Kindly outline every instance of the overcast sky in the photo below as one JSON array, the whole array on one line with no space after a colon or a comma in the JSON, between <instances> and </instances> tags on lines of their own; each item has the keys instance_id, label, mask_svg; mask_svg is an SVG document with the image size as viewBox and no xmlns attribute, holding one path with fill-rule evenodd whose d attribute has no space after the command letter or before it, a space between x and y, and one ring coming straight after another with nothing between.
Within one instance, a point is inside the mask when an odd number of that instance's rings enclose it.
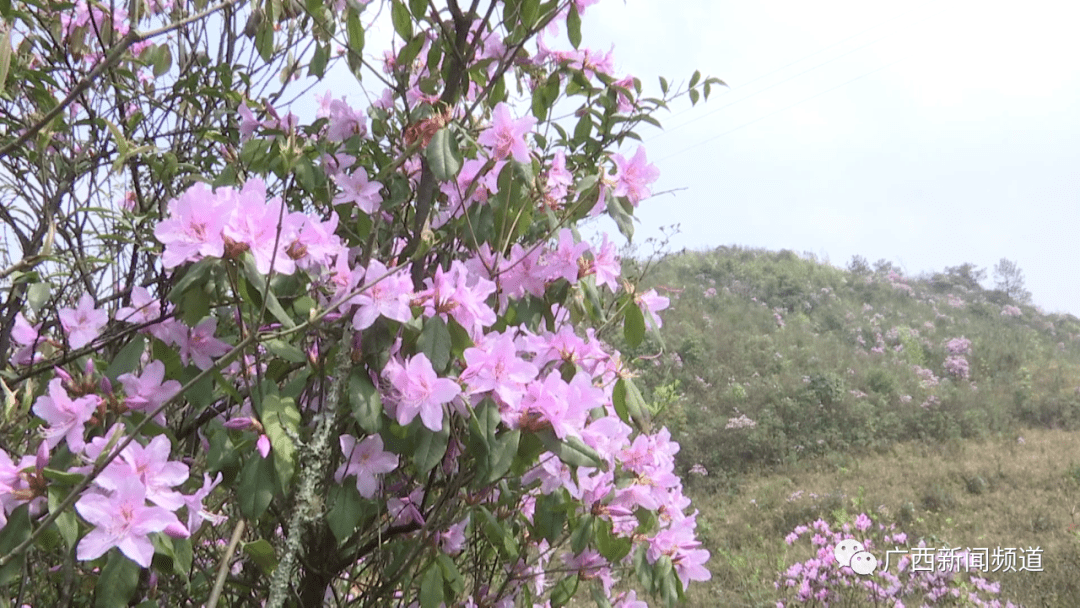
<instances>
[{"instance_id":1,"label":"overcast sky","mask_svg":"<svg viewBox=\"0 0 1080 608\"><path fill-rule=\"evenodd\" d=\"M913 275L970 262L989 271L1003 257L1016 261L1036 302L1046 310L1080 314L1080 256L1077 251L1080 197L1080 37L1074 33L1080 10L1063 1L1012 2L952 0L919 4L829 0L818 1L606 0L587 9L583 25L584 44L604 49L614 44L618 76L628 72L642 79L647 94L658 95L657 75L685 82L696 68L729 84L695 109L682 100L662 119L666 132L643 132L649 158L662 172L653 192L682 189L641 203L637 241L660 234L660 226L681 224L673 249L736 245L811 252L841 267L857 254L872 262L885 257Z\"/></svg>"}]
</instances>

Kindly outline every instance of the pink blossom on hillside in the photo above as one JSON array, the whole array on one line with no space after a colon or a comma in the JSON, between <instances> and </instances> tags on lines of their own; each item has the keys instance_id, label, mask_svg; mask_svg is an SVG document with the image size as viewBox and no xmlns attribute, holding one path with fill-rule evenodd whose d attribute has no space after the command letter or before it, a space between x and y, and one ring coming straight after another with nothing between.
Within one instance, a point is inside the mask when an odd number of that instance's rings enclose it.
<instances>
[{"instance_id":1,"label":"pink blossom on hillside","mask_svg":"<svg viewBox=\"0 0 1080 608\"><path fill-rule=\"evenodd\" d=\"M107 311L95 308L93 298L88 293L84 293L80 298L75 308L60 308L58 315L61 323L71 347L78 349L90 343L99 336L109 319Z\"/></svg>"},{"instance_id":2,"label":"pink blossom on hillside","mask_svg":"<svg viewBox=\"0 0 1080 608\"><path fill-rule=\"evenodd\" d=\"M217 475L212 481L208 473L203 474L204 483L201 488L191 495L185 495L184 500L187 511L187 529L192 534L198 531L204 521L208 521L213 525L219 525L227 519L226 515L210 513L203 505L203 501L216 486L220 484L223 478L219 471Z\"/></svg>"},{"instance_id":3,"label":"pink blossom on hillside","mask_svg":"<svg viewBox=\"0 0 1080 608\"><path fill-rule=\"evenodd\" d=\"M1001 313L1002 316L1008 316L1017 317L1022 315L1022 311L1019 307L1011 305L1005 305L1002 310Z\"/></svg>"},{"instance_id":4,"label":"pink blossom on hillside","mask_svg":"<svg viewBox=\"0 0 1080 608\"><path fill-rule=\"evenodd\" d=\"M531 131L536 123L536 118L529 116L516 120L512 118L509 107L506 103L500 102L493 111L491 126L484 130L477 138L477 143L488 148L493 159L500 160L510 156L519 162L525 163L529 161L529 151L524 136Z\"/></svg>"},{"instance_id":5,"label":"pink blossom on hillside","mask_svg":"<svg viewBox=\"0 0 1080 608\"><path fill-rule=\"evenodd\" d=\"M239 193L232 189L223 189L223 195L229 201L232 212L223 229L224 236L234 243L244 245L253 255L258 272L265 275L275 271L289 276L296 271L295 261L287 253L288 246L297 239L302 220L284 210L284 202L279 197L266 201L266 188L261 179L254 178L247 181Z\"/></svg>"},{"instance_id":6,"label":"pink blossom on hillside","mask_svg":"<svg viewBox=\"0 0 1080 608\"><path fill-rule=\"evenodd\" d=\"M946 344L946 349L950 355L965 355L971 353L971 341L963 337L950 339Z\"/></svg>"},{"instance_id":7,"label":"pink blossom on hillside","mask_svg":"<svg viewBox=\"0 0 1080 608\"><path fill-rule=\"evenodd\" d=\"M517 355L517 349L511 336L492 333L486 336L473 347L465 349L464 354L467 366L460 376L468 388L469 394L478 394L492 392L502 405L516 409L525 391L525 386L537 376L538 370L536 366Z\"/></svg>"},{"instance_id":8,"label":"pink blossom on hillside","mask_svg":"<svg viewBox=\"0 0 1080 608\"><path fill-rule=\"evenodd\" d=\"M547 196L553 200L559 202L563 201L569 193L569 188L573 183L573 174L568 171L566 165L565 153L563 149L559 149L553 158L547 172L545 174L545 182L547 189Z\"/></svg>"},{"instance_id":9,"label":"pink blossom on hillside","mask_svg":"<svg viewBox=\"0 0 1080 608\"><path fill-rule=\"evenodd\" d=\"M966 358L962 356L949 356L944 362L944 367L947 373L958 379L968 379L970 375L970 371L969 364Z\"/></svg>"},{"instance_id":10,"label":"pink blossom on hillside","mask_svg":"<svg viewBox=\"0 0 1080 608\"><path fill-rule=\"evenodd\" d=\"M618 281L621 275L621 262L614 245L610 242L605 232L599 251L593 251L593 261L590 267L590 271L595 274L596 286L607 285L612 292L618 291L619 287Z\"/></svg>"}]
</instances>

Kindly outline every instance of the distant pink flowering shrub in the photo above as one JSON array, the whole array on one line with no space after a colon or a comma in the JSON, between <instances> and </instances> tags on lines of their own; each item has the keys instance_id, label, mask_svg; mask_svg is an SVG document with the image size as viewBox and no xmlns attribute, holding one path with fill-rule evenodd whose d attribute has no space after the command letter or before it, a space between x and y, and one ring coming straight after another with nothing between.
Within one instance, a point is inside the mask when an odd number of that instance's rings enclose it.
<instances>
[{"instance_id":1,"label":"distant pink flowering shrub","mask_svg":"<svg viewBox=\"0 0 1080 608\"><path fill-rule=\"evenodd\" d=\"M946 343L946 349L950 355L966 355L971 353L971 341L962 336L958 338L953 338Z\"/></svg>"},{"instance_id":2,"label":"distant pink flowering shrub","mask_svg":"<svg viewBox=\"0 0 1080 608\"><path fill-rule=\"evenodd\" d=\"M965 380L970 377L970 371L969 364L966 358L962 356L949 356L944 363L944 367L947 373L956 378Z\"/></svg>"},{"instance_id":3,"label":"distant pink flowering shrub","mask_svg":"<svg viewBox=\"0 0 1080 608\"><path fill-rule=\"evenodd\" d=\"M875 523L867 514L861 513L852 524L845 523L840 530L834 530L829 523L819 519L811 524L798 526L783 539L789 547L812 533L809 547L796 547L795 551L809 549L810 558L793 564L780 574L774 584L778 594L776 606L780 608L798 605L831 606L902 606L933 605L943 598L963 598L967 606L1009 608L1017 606L1009 601L1003 602L994 596L1000 594L1000 583L989 581L981 576L974 560L969 561L970 550L956 551L949 554L950 560L939 568L914 568L908 554L891 554L886 562L886 552L895 547L902 547L909 542L908 535L892 524ZM860 575L847 566L841 566L834 553L838 544L852 539L857 541L878 560L878 565L870 574ZM921 540L917 546L926 549L925 543Z\"/></svg>"},{"instance_id":4,"label":"distant pink flowering shrub","mask_svg":"<svg viewBox=\"0 0 1080 608\"><path fill-rule=\"evenodd\" d=\"M1002 316L1009 316L1014 317L1021 316L1022 312L1020 308L1016 306L1010 305L1005 305L1002 310L1001 313Z\"/></svg>"}]
</instances>

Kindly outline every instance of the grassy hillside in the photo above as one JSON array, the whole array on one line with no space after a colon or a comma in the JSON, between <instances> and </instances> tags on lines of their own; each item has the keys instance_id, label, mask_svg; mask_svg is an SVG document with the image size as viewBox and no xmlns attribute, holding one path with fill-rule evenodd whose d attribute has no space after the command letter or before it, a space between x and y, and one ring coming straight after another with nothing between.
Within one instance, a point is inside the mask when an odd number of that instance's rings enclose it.
<instances>
[{"instance_id":1,"label":"grassy hillside","mask_svg":"<svg viewBox=\"0 0 1080 608\"><path fill-rule=\"evenodd\" d=\"M652 286L670 299L670 308L662 313L666 351L652 337L633 353L647 358L640 371L654 403L667 407L661 415L683 445L682 464L687 471L697 463L709 471L712 480L764 467L857 450L883 450L900 441L920 440L940 443L955 439L997 436L1025 427L1073 429L1080 427L1080 320L1070 315L1047 315L1000 292L982 289L968 264L932 276L904 277L888 263L880 262L872 269L859 262L844 270L790 253L724 247L710 252L687 252L663 258L647 275Z\"/></svg>"},{"instance_id":2,"label":"grassy hillside","mask_svg":"<svg viewBox=\"0 0 1080 608\"><path fill-rule=\"evenodd\" d=\"M884 261L871 266L857 259L844 270L796 254L724 247L708 252L685 252L663 258L646 274L649 285L671 301L662 313L664 344L652 335L634 351L647 400L683 447L678 458L690 494L700 510L699 527L712 556L713 581L691 592L693 606L861 605L978 605L1075 606L1080 600L1074 572L1080 564L1080 452L1074 431L1080 426L1080 320L1070 315L1051 315L980 285L980 272L966 264L930 276L908 277ZM948 547L1034 547L1043 552L1042 571L944 576L896 571L897 581L876 573L872 580L815 563L814 521L821 527L885 545ZM792 533L811 525L811 531L788 543ZM811 584L798 578L813 570L819 577ZM902 541L888 535L904 530Z\"/></svg>"}]
</instances>

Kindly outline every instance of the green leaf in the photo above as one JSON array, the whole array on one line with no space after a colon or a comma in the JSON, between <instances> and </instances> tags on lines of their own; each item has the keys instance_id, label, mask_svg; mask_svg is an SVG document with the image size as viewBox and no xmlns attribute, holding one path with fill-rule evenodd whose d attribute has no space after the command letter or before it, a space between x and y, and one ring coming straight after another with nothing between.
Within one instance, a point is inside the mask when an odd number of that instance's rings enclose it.
<instances>
[{"instance_id":1,"label":"green leaf","mask_svg":"<svg viewBox=\"0 0 1080 608\"><path fill-rule=\"evenodd\" d=\"M349 538L356 529L362 517L363 511L362 498L356 489L355 484L346 481L341 484L334 484L330 490L330 502L332 506L327 516L327 522L336 539L341 542Z\"/></svg>"},{"instance_id":2,"label":"green leaf","mask_svg":"<svg viewBox=\"0 0 1080 608\"><path fill-rule=\"evenodd\" d=\"M566 518L566 508L563 502L563 497L560 491L541 496L536 500L533 519L533 525L536 535L541 538L547 539L549 543L553 543L562 534Z\"/></svg>"},{"instance_id":3,"label":"green leaf","mask_svg":"<svg viewBox=\"0 0 1080 608\"><path fill-rule=\"evenodd\" d=\"M393 0L391 8L391 17L394 29L401 38L408 41L412 36L412 18L408 8L404 3L399 0Z\"/></svg>"},{"instance_id":4,"label":"green leaf","mask_svg":"<svg viewBox=\"0 0 1080 608\"><path fill-rule=\"evenodd\" d=\"M503 557L515 560L519 554L518 548L514 538L510 531L485 508L481 507L476 511L479 513L482 527L484 533L487 538Z\"/></svg>"},{"instance_id":5,"label":"green leaf","mask_svg":"<svg viewBox=\"0 0 1080 608\"><path fill-rule=\"evenodd\" d=\"M346 26L349 50L348 55L351 68L354 60L359 67L361 65L360 61L365 43L365 32L358 12L350 8L347 12Z\"/></svg>"},{"instance_id":6,"label":"green leaf","mask_svg":"<svg viewBox=\"0 0 1080 608\"><path fill-rule=\"evenodd\" d=\"M634 348L641 344L644 337L646 328L644 316L640 308L631 297L624 308L624 338L628 346Z\"/></svg>"},{"instance_id":7,"label":"green leaf","mask_svg":"<svg viewBox=\"0 0 1080 608\"><path fill-rule=\"evenodd\" d=\"M572 141L575 147L581 146L590 140L592 133L593 123L591 114L586 113L580 117L575 127Z\"/></svg>"},{"instance_id":8,"label":"green leaf","mask_svg":"<svg viewBox=\"0 0 1080 608\"><path fill-rule=\"evenodd\" d=\"M632 539L628 537L621 537L614 534L610 521L597 520L594 526L596 548L603 557L612 563L616 563L620 561L629 553L632 548Z\"/></svg>"},{"instance_id":9,"label":"green leaf","mask_svg":"<svg viewBox=\"0 0 1080 608\"><path fill-rule=\"evenodd\" d=\"M283 326L290 329L296 327L295 323L281 305L272 291L265 289L266 285L265 277L258 272L253 256L245 255L241 267L243 274L257 291L261 297L265 300L267 309L281 322Z\"/></svg>"},{"instance_id":10,"label":"green leaf","mask_svg":"<svg viewBox=\"0 0 1080 608\"><path fill-rule=\"evenodd\" d=\"M108 378L115 384L119 375L134 371L140 361L142 355L145 351L145 337L142 335L136 335L117 355L113 360L104 373L104 376Z\"/></svg>"},{"instance_id":11,"label":"green leaf","mask_svg":"<svg viewBox=\"0 0 1080 608\"><path fill-rule=\"evenodd\" d=\"M154 56L153 72L155 77L160 77L167 73L171 69L173 60L171 48L170 44L163 44L158 46Z\"/></svg>"},{"instance_id":12,"label":"green leaf","mask_svg":"<svg viewBox=\"0 0 1080 608\"><path fill-rule=\"evenodd\" d=\"M30 538L32 527L29 515L29 505L22 505L9 515L7 523L0 531L0 555L10 554L13 549ZM0 588L21 577L26 557L25 551L0 568Z\"/></svg>"},{"instance_id":13,"label":"green leaf","mask_svg":"<svg viewBox=\"0 0 1080 608\"><path fill-rule=\"evenodd\" d=\"M362 429L373 434L379 432L381 425L381 415L383 408L380 395L362 367L354 369L349 378L349 399L353 416Z\"/></svg>"},{"instance_id":14,"label":"green leaf","mask_svg":"<svg viewBox=\"0 0 1080 608\"><path fill-rule=\"evenodd\" d=\"M259 25L255 38L256 49L263 61L270 62L273 57L274 47L274 20L268 18L264 18Z\"/></svg>"},{"instance_id":15,"label":"green leaf","mask_svg":"<svg viewBox=\"0 0 1080 608\"><path fill-rule=\"evenodd\" d=\"M571 3L569 12L566 19L567 31L569 40L576 50L579 46L582 40L581 27L581 18L578 12L576 3Z\"/></svg>"},{"instance_id":16,"label":"green leaf","mask_svg":"<svg viewBox=\"0 0 1080 608\"><path fill-rule=\"evenodd\" d=\"M590 514L587 514L579 520L570 537L571 546L571 550L575 555L582 553L592 540L594 526L596 517Z\"/></svg>"},{"instance_id":17,"label":"green leaf","mask_svg":"<svg viewBox=\"0 0 1080 608\"><path fill-rule=\"evenodd\" d=\"M2 40L0 40L0 94L4 92L7 77L10 69L11 57L13 52L12 39L13 28L8 26L4 32ZM0 12L4 12L5 18L10 12L10 0L5 0L6 5L6 9L0 3Z\"/></svg>"},{"instance_id":18,"label":"green leaf","mask_svg":"<svg viewBox=\"0 0 1080 608\"><path fill-rule=\"evenodd\" d=\"M452 557L444 553L439 553L436 557L437 562L442 571L442 577L445 582L449 584L450 588L453 593L458 595L462 594L465 588L465 582L454 562Z\"/></svg>"},{"instance_id":19,"label":"green leaf","mask_svg":"<svg viewBox=\"0 0 1080 608\"><path fill-rule=\"evenodd\" d=\"M298 433L300 420L300 415L293 398L282 398L275 394L267 394L263 398L261 420L266 434L270 439L275 466L282 490L287 491L290 486L296 463L296 449L290 434L294 435Z\"/></svg>"},{"instance_id":20,"label":"green leaf","mask_svg":"<svg viewBox=\"0 0 1080 608\"><path fill-rule=\"evenodd\" d=\"M280 339L274 339L262 341L263 346L272 354L293 363L302 363L307 361L307 356L301 349L292 344Z\"/></svg>"},{"instance_id":21,"label":"green leaf","mask_svg":"<svg viewBox=\"0 0 1080 608\"><path fill-rule=\"evenodd\" d=\"M41 309L49 299L51 290L50 284L46 283L35 283L30 285L27 291L27 301L32 310L37 314Z\"/></svg>"},{"instance_id":22,"label":"green leaf","mask_svg":"<svg viewBox=\"0 0 1080 608\"><path fill-rule=\"evenodd\" d=\"M555 454L566 464L572 466L583 466L607 469L607 464L594 449L583 442L580 438L569 436L560 441L549 428L536 433L547 450Z\"/></svg>"},{"instance_id":23,"label":"green leaf","mask_svg":"<svg viewBox=\"0 0 1080 608\"><path fill-rule=\"evenodd\" d=\"M323 78L330 56L330 47L328 43L317 44L308 67L308 75L313 76L319 79Z\"/></svg>"},{"instance_id":24,"label":"green leaf","mask_svg":"<svg viewBox=\"0 0 1080 608\"><path fill-rule=\"evenodd\" d=\"M540 12L540 0L524 0L521 5L521 23L527 28L532 29L538 20Z\"/></svg>"},{"instance_id":25,"label":"green leaf","mask_svg":"<svg viewBox=\"0 0 1080 608\"><path fill-rule=\"evenodd\" d=\"M260 567L264 574L269 575L276 569L278 562L273 546L266 539L260 539L256 541L244 543L243 548L244 553L249 556L254 563Z\"/></svg>"},{"instance_id":26,"label":"green leaf","mask_svg":"<svg viewBox=\"0 0 1080 608\"><path fill-rule=\"evenodd\" d=\"M421 608L439 608L444 602L443 584L442 571L437 564L432 564L425 573L421 582L420 592L419 596Z\"/></svg>"},{"instance_id":27,"label":"green leaf","mask_svg":"<svg viewBox=\"0 0 1080 608\"><path fill-rule=\"evenodd\" d=\"M250 519L256 519L263 514L271 502L274 492L274 479L273 460L261 457L256 451L249 456L239 476L238 492L241 512L244 516Z\"/></svg>"},{"instance_id":28,"label":"green leaf","mask_svg":"<svg viewBox=\"0 0 1080 608\"><path fill-rule=\"evenodd\" d=\"M95 608L119 608L126 607L137 589L141 567L126 557L118 550L114 549L109 552L108 560L95 585L95 597L94 604Z\"/></svg>"},{"instance_id":29,"label":"green leaf","mask_svg":"<svg viewBox=\"0 0 1080 608\"><path fill-rule=\"evenodd\" d=\"M560 580L551 591L551 608L560 608L568 603L573 597L577 590L579 580L577 575L573 575Z\"/></svg>"},{"instance_id":30,"label":"green leaf","mask_svg":"<svg viewBox=\"0 0 1080 608\"><path fill-rule=\"evenodd\" d=\"M642 395L632 380L628 378L620 378L616 383L612 393L613 404L620 419L629 424L636 424L638 428L644 430L648 428L649 418L649 408Z\"/></svg>"},{"instance_id":31,"label":"green leaf","mask_svg":"<svg viewBox=\"0 0 1080 608\"><path fill-rule=\"evenodd\" d=\"M450 426L444 423L440 431L433 432L425 427L417 420L414 424L418 430L418 435L412 457L414 463L421 474L426 473L438 465L446 451L448 445Z\"/></svg>"},{"instance_id":32,"label":"green leaf","mask_svg":"<svg viewBox=\"0 0 1080 608\"><path fill-rule=\"evenodd\" d=\"M461 167L461 161L457 146L456 138L448 127L443 127L436 132L425 150L425 157L435 177L441 182L447 182L455 179Z\"/></svg>"},{"instance_id":33,"label":"green leaf","mask_svg":"<svg viewBox=\"0 0 1080 608\"><path fill-rule=\"evenodd\" d=\"M421 20L426 15L429 4L429 0L409 0L409 5L412 15Z\"/></svg>"},{"instance_id":34,"label":"green leaf","mask_svg":"<svg viewBox=\"0 0 1080 608\"><path fill-rule=\"evenodd\" d=\"M692 105L696 105L700 97L700 92L696 89L689 90L689 95Z\"/></svg>"},{"instance_id":35,"label":"green leaf","mask_svg":"<svg viewBox=\"0 0 1080 608\"><path fill-rule=\"evenodd\" d=\"M689 88L694 88L701 78L701 74L700 71L695 71L690 80Z\"/></svg>"},{"instance_id":36,"label":"green leaf","mask_svg":"<svg viewBox=\"0 0 1080 608\"><path fill-rule=\"evenodd\" d=\"M416 346L428 359L437 373L443 373L449 364L452 346L452 340L450 332L446 324L440 316L436 315L425 321Z\"/></svg>"},{"instance_id":37,"label":"green leaf","mask_svg":"<svg viewBox=\"0 0 1080 608\"><path fill-rule=\"evenodd\" d=\"M69 549L75 548L78 537L78 522L73 510L70 509L63 512L56 518L55 523L59 532ZM56 512L60 504L66 497L70 488L65 488L51 483L48 488L48 506L50 514Z\"/></svg>"}]
</instances>

